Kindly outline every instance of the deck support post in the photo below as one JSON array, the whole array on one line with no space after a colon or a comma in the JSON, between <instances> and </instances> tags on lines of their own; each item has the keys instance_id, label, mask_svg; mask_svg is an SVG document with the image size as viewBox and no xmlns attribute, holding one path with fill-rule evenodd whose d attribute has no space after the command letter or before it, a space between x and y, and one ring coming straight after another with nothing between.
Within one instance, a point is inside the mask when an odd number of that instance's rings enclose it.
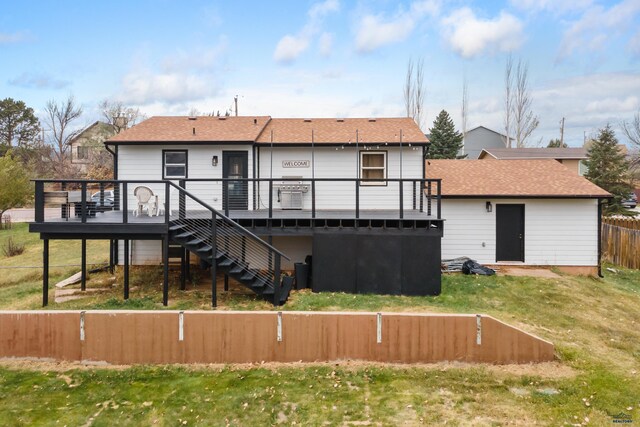
<instances>
[{"instance_id":1,"label":"deck support post","mask_svg":"<svg viewBox=\"0 0 640 427\"><path fill-rule=\"evenodd\" d=\"M109 270L110 274L113 274L114 270L114 241L115 240L111 239L109 245L110 243L109 252Z\"/></svg>"},{"instance_id":2,"label":"deck support post","mask_svg":"<svg viewBox=\"0 0 640 427\"><path fill-rule=\"evenodd\" d=\"M163 305L167 307L168 303L169 277L168 271L169 265L169 241L168 234L163 235Z\"/></svg>"},{"instance_id":3,"label":"deck support post","mask_svg":"<svg viewBox=\"0 0 640 427\"><path fill-rule=\"evenodd\" d=\"M86 245L86 239L82 239L81 242L81 291L86 291L87 266Z\"/></svg>"},{"instance_id":4,"label":"deck support post","mask_svg":"<svg viewBox=\"0 0 640 427\"><path fill-rule=\"evenodd\" d=\"M124 245L124 298L125 300L129 299L129 266L130 268L129 261L130 260L129 253L129 241L130 240L126 239L123 241Z\"/></svg>"},{"instance_id":5,"label":"deck support post","mask_svg":"<svg viewBox=\"0 0 640 427\"><path fill-rule=\"evenodd\" d=\"M229 277L226 273L224 276L224 290L226 293L229 289Z\"/></svg>"},{"instance_id":6,"label":"deck support post","mask_svg":"<svg viewBox=\"0 0 640 427\"><path fill-rule=\"evenodd\" d=\"M187 250L183 247L181 249L180 263L181 261L180 268L180 290L185 290L186 288L186 266L185 262L186 258L186 254Z\"/></svg>"},{"instance_id":7,"label":"deck support post","mask_svg":"<svg viewBox=\"0 0 640 427\"><path fill-rule=\"evenodd\" d=\"M274 295L273 306L280 306L281 292L281 258L280 254L276 254L275 256L274 277L273 281L274 291Z\"/></svg>"},{"instance_id":8,"label":"deck support post","mask_svg":"<svg viewBox=\"0 0 640 427\"><path fill-rule=\"evenodd\" d=\"M216 259L217 251L217 222L216 213L212 211L211 238L211 245L212 249L211 262L211 303L213 308L217 307L217 263Z\"/></svg>"},{"instance_id":9,"label":"deck support post","mask_svg":"<svg viewBox=\"0 0 640 427\"><path fill-rule=\"evenodd\" d=\"M185 249L185 275L188 279L191 284L192 282L192 280L190 270L190 251L189 251Z\"/></svg>"},{"instance_id":10,"label":"deck support post","mask_svg":"<svg viewBox=\"0 0 640 427\"><path fill-rule=\"evenodd\" d=\"M43 239L43 286L42 303L43 307L48 306L49 279L49 239Z\"/></svg>"}]
</instances>

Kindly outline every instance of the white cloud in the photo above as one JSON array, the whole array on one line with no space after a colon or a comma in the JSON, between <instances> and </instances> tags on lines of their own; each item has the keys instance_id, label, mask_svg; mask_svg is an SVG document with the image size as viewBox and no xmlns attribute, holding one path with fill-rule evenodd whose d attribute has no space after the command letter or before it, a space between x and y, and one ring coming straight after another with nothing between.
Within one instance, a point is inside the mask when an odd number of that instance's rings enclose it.
<instances>
[{"instance_id":1,"label":"white cloud","mask_svg":"<svg viewBox=\"0 0 640 427\"><path fill-rule=\"evenodd\" d=\"M636 0L624 0L606 10L602 5L596 5L586 10L578 20L572 23L568 29L564 33L557 57L561 61L575 52L584 50L591 51L598 51L603 49L610 38L623 32L628 29L638 13L640 13L640 1Z\"/></svg>"},{"instance_id":2,"label":"white cloud","mask_svg":"<svg viewBox=\"0 0 640 427\"><path fill-rule=\"evenodd\" d=\"M414 29L417 23L426 16L436 16L440 10L440 1L434 0L429 0L425 1L418 1L411 3L409 10L399 10L394 16L389 18L382 14L367 14L362 17L359 22L356 31L356 47L357 51L364 53L373 51L381 47L403 41L409 36Z\"/></svg>"},{"instance_id":3,"label":"white cloud","mask_svg":"<svg viewBox=\"0 0 640 427\"><path fill-rule=\"evenodd\" d=\"M513 6L521 10L532 12L538 12L545 11L560 14L584 10L593 4L593 0L510 0L509 3Z\"/></svg>"},{"instance_id":4,"label":"white cloud","mask_svg":"<svg viewBox=\"0 0 640 427\"><path fill-rule=\"evenodd\" d=\"M609 97L588 102L585 107L585 112L592 113L596 112L597 113L605 112L612 113L618 113L636 110L640 104L637 96L620 96L618 97Z\"/></svg>"},{"instance_id":5,"label":"white cloud","mask_svg":"<svg viewBox=\"0 0 640 427\"><path fill-rule=\"evenodd\" d=\"M69 85L68 81L56 79L48 75L44 74L25 73L26 72L8 81L9 84L15 86L24 88L47 89L61 89Z\"/></svg>"},{"instance_id":6,"label":"white cloud","mask_svg":"<svg viewBox=\"0 0 640 427\"><path fill-rule=\"evenodd\" d=\"M628 45L628 49L634 57L639 58L640 58L640 31L638 31L629 41Z\"/></svg>"},{"instance_id":7,"label":"white cloud","mask_svg":"<svg viewBox=\"0 0 640 427\"><path fill-rule=\"evenodd\" d=\"M203 48L195 46L191 51L181 50L166 56L158 61L159 66L152 65L156 62L148 60L149 52L139 52L133 59L134 63L130 70L122 79L122 86L120 94L116 94L114 98L125 103L143 106L155 104L162 105L169 107L204 99L215 95L220 92L221 82L220 73L222 58L226 48L226 40L223 36L215 46Z\"/></svg>"},{"instance_id":8,"label":"white cloud","mask_svg":"<svg viewBox=\"0 0 640 427\"><path fill-rule=\"evenodd\" d=\"M503 11L496 17L492 19L482 19L477 17L471 9L465 7L455 11L441 21L445 28L447 41L458 54L465 58L470 58L481 54L486 51L493 52L499 51L508 52L515 50L521 45L523 38L522 32L523 26L518 18Z\"/></svg>"},{"instance_id":9,"label":"white cloud","mask_svg":"<svg viewBox=\"0 0 640 427\"><path fill-rule=\"evenodd\" d=\"M360 52L369 52L383 46L399 42L405 40L414 28L415 22L409 13L403 14L385 22L383 17L379 15L368 15L363 18L358 29L356 37L356 49Z\"/></svg>"},{"instance_id":10,"label":"white cloud","mask_svg":"<svg viewBox=\"0 0 640 427\"><path fill-rule=\"evenodd\" d=\"M305 51L306 51L309 45L309 38L302 36L285 35L277 44L274 54L274 58L277 62L284 63L291 63L301 55Z\"/></svg>"},{"instance_id":11,"label":"white cloud","mask_svg":"<svg viewBox=\"0 0 640 427\"><path fill-rule=\"evenodd\" d=\"M319 44L319 51L322 56L327 57L331 55L333 46L333 34L324 32L320 37L318 42Z\"/></svg>"},{"instance_id":12,"label":"white cloud","mask_svg":"<svg viewBox=\"0 0 640 427\"><path fill-rule=\"evenodd\" d=\"M128 73L123 79L123 94L121 98L124 102L142 105L158 102L170 104L202 99L216 94L219 89L213 76L203 76L177 72L165 73L154 73L150 70Z\"/></svg>"},{"instance_id":13,"label":"white cloud","mask_svg":"<svg viewBox=\"0 0 640 427\"><path fill-rule=\"evenodd\" d=\"M313 40L321 30L322 24L322 20L329 14L339 10L340 5L338 0L326 0L323 2L316 3L308 10L308 19L306 23L299 33L294 35L288 34L282 37L277 44L273 56L275 61L284 64L289 64L296 60L299 56L307 50ZM331 40L327 40L323 33L319 44L322 55L327 56L325 49L330 49ZM325 40L321 40L324 36Z\"/></svg>"},{"instance_id":14,"label":"white cloud","mask_svg":"<svg viewBox=\"0 0 640 427\"><path fill-rule=\"evenodd\" d=\"M27 41L31 38L27 33L23 32L5 33L0 32L0 45L9 44L13 44Z\"/></svg>"},{"instance_id":15,"label":"white cloud","mask_svg":"<svg viewBox=\"0 0 640 427\"><path fill-rule=\"evenodd\" d=\"M321 18L328 14L332 12L336 12L340 9L340 5L338 0L326 0L326 1L319 3L314 4L310 9L308 13L309 17L313 20Z\"/></svg>"}]
</instances>

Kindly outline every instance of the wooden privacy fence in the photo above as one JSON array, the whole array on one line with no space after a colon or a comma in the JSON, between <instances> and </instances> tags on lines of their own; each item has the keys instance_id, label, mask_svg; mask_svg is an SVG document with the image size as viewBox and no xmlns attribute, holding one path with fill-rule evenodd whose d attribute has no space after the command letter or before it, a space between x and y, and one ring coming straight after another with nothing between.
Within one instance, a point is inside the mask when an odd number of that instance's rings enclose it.
<instances>
[{"instance_id":1,"label":"wooden privacy fence","mask_svg":"<svg viewBox=\"0 0 640 427\"><path fill-rule=\"evenodd\" d=\"M640 219L614 218L603 218L602 223L602 247L603 259L612 263L629 268L640 269Z\"/></svg>"},{"instance_id":2,"label":"wooden privacy fence","mask_svg":"<svg viewBox=\"0 0 640 427\"><path fill-rule=\"evenodd\" d=\"M212 363L317 362L349 360L402 363L429 363L441 361L457 361L505 364L551 361L555 357L553 344L485 315L325 312L221 312L128 311L0 311L0 358L46 358L60 360L121 364Z\"/></svg>"}]
</instances>

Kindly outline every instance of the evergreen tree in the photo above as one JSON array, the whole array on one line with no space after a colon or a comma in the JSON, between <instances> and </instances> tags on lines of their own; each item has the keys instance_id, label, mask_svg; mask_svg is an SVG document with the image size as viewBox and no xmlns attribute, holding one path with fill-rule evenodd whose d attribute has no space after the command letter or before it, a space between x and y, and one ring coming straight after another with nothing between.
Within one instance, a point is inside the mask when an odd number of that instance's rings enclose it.
<instances>
[{"instance_id":1,"label":"evergreen tree","mask_svg":"<svg viewBox=\"0 0 640 427\"><path fill-rule=\"evenodd\" d=\"M40 124L34 113L34 110L26 105L23 101L16 101L11 98L6 98L0 101L0 144L4 146L4 151L12 147L31 147L38 138L40 130Z\"/></svg>"},{"instance_id":2,"label":"evergreen tree","mask_svg":"<svg viewBox=\"0 0 640 427\"><path fill-rule=\"evenodd\" d=\"M460 132L456 131L453 121L448 113L443 109L436 118L430 131L430 137L431 145L426 157L433 159L451 159L462 158L457 155L463 147L463 136Z\"/></svg>"},{"instance_id":3,"label":"evergreen tree","mask_svg":"<svg viewBox=\"0 0 640 427\"><path fill-rule=\"evenodd\" d=\"M604 129L600 129L597 139L592 142L587 154L588 158L584 161L589 171L584 176L595 184L612 194L613 198L604 209L603 213L606 215L614 215L619 214L628 215L632 213L622 206L621 201L627 198L632 191L632 187L628 182L629 168L629 164L625 156L618 148L618 141L613 130L609 124Z\"/></svg>"},{"instance_id":4,"label":"evergreen tree","mask_svg":"<svg viewBox=\"0 0 640 427\"><path fill-rule=\"evenodd\" d=\"M568 148L568 145L560 140L561 139L554 139L550 140L547 146L547 148Z\"/></svg>"}]
</instances>

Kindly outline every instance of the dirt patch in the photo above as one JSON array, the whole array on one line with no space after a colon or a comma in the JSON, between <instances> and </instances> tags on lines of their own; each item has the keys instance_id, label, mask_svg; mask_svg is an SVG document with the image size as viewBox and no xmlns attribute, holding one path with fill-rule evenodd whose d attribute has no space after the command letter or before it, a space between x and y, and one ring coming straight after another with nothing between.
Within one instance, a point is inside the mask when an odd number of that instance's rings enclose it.
<instances>
[{"instance_id":1,"label":"dirt patch","mask_svg":"<svg viewBox=\"0 0 640 427\"><path fill-rule=\"evenodd\" d=\"M304 362L282 363L229 364L190 364L156 365L163 366L181 367L191 371L220 371L224 370L241 371L253 369L266 369L274 371L287 368L333 367L350 370L358 370L372 367L403 370L416 368L427 371L445 371L453 369L472 369L483 368L499 376L536 376L549 379L574 377L576 373L573 369L558 362L549 362L537 364L507 365L477 364L457 362L445 362L430 364L398 364L348 360L335 362ZM15 370L29 370L49 372L65 372L71 370L82 370L103 369L124 370L133 367L133 365L112 365L104 363L57 361L46 359L20 358L5 358L0 360L0 367Z\"/></svg>"},{"instance_id":2,"label":"dirt patch","mask_svg":"<svg viewBox=\"0 0 640 427\"><path fill-rule=\"evenodd\" d=\"M532 277L552 279L561 278L561 276L554 272L548 269L540 268L527 268L515 267L499 266L499 270L496 274L507 276Z\"/></svg>"}]
</instances>

